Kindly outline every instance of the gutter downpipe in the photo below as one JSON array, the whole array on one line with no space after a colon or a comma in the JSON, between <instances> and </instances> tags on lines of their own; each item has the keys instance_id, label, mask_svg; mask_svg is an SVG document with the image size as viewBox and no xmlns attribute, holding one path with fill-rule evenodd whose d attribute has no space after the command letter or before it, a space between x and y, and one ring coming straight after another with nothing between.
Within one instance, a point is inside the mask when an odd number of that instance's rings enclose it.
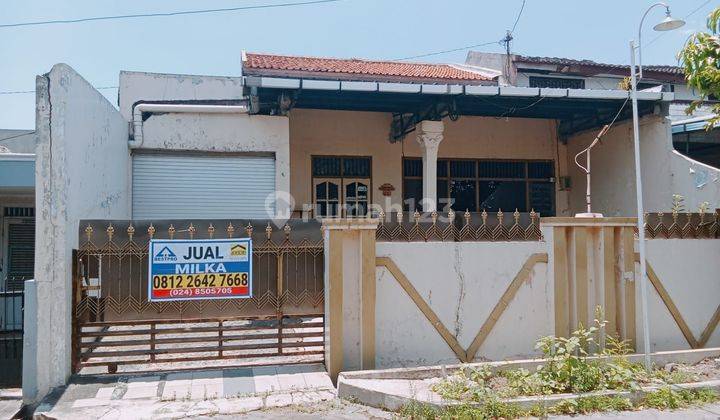
<instances>
[{"instance_id":1,"label":"gutter downpipe","mask_svg":"<svg viewBox=\"0 0 720 420\"><path fill-rule=\"evenodd\" d=\"M133 133L133 139L128 141L129 148L136 148L141 146L143 142L143 122L142 115L144 112L155 113L186 113L209 114L247 114L249 110L248 106L244 105L211 105L189 104L177 104L141 103L133 106L133 119L132 123Z\"/></svg>"}]
</instances>

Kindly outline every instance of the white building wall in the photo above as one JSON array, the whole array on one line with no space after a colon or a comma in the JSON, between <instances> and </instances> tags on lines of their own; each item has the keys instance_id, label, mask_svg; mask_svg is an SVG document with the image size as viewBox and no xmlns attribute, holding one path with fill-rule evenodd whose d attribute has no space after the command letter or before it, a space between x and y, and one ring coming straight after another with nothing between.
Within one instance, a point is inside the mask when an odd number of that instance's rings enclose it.
<instances>
[{"instance_id":1,"label":"white building wall","mask_svg":"<svg viewBox=\"0 0 720 420\"><path fill-rule=\"evenodd\" d=\"M431 242L378 242L376 247L377 257L390 257L466 351L502 295L531 254L546 252L546 242L459 242L453 243ZM428 365L459 362L454 353L386 268L378 266L376 297L376 368ZM534 345L538 337L552 334L554 329L553 290L547 263L537 263L528 281L522 285L476 355L476 360L518 358L535 354Z\"/></svg>"},{"instance_id":2,"label":"white building wall","mask_svg":"<svg viewBox=\"0 0 720 420\"><path fill-rule=\"evenodd\" d=\"M688 210L696 210L700 203L707 201L712 209L720 207L720 171L685 157L673 150L670 121L660 116L650 115L642 118L640 124L640 135L644 206L646 212L668 212L671 208L674 193L684 196ZM636 207L632 121L628 121L615 125L591 152L593 211L602 213L606 216L634 216ZM572 184L570 199L573 214L582 211L585 193L585 176L573 161L575 155L589 144L596 135L597 131L588 131L568 138L568 158Z\"/></svg>"},{"instance_id":3,"label":"white building wall","mask_svg":"<svg viewBox=\"0 0 720 420\"><path fill-rule=\"evenodd\" d=\"M224 100L243 99L243 90L242 77L207 76L167 74L138 72L122 71L120 74L118 99L120 112L127 121L132 121L132 105L140 101L180 101L203 100Z\"/></svg>"},{"instance_id":4,"label":"white building wall","mask_svg":"<svg viewBox=\"0 0 720 420\"><path fill-rule=\"evenodd\" d=\"M655 239L647 241L647 260L675 304L697 341L698 341L720 304L720 282L717 277L720 272L720 240L700 239ZM648 282L648 299L649 323L652 351L690 349L689 345L671 314L652 285ZM704 347L708 348L720 346L720 326L717 326ZM638 342L642 346L641 334L642 328L641 307L638 301L636 320L637 320ZM639 287L637 293L639 299Z\"/></svg>"},{"instance_id":5,"label":"white building wall","mask_svg":"<svg viewBox=\"0 0 720 420\"><path fill-rule=\"evenodd\" d=\"M28 402L44 396L51 388L64 384L70 375L71 337L71 278L72 250L78 246L79 220L88 218L125 219L130 217L130 203L128 177L130 162L127 146L128 124L107 100L71 68L64 64L56 64L48 74L37 78L37 127L38 145L36 161L36 239L38 244L35 257L35 278L37 282L37 313L35 325L26 325L25 329L36 330L37 343L25 343L26 361L35 361L34 377L24 377L24 381L35 385L35 389L24 388L24 396Z\"/></svg>"}]
</instances>

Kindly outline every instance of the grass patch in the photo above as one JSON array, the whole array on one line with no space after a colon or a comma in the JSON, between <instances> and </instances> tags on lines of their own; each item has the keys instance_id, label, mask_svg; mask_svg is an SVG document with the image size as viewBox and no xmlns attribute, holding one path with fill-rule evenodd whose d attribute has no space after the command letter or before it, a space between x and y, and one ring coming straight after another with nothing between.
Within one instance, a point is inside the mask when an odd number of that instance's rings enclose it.
<instances>
[{"instance_id":1,"label":"grass patch","mask_svg":"<svg viewBox=\"0 0 720 420\"><path fill-rule=\"evenodd\" d=\"M408 405L400 413L402 417L424 419L451 418L514 418L528 416L541 417L554 414L580 414L608 411L623 411L641 408L674 409L718 401L718 395L712 390L694 390L672 389L671 384L698 382L701 378L686 366L674 364L647 372L642 365L630 362L627 356L632 350L628 342L604 335L605 322L596 320L592 328L579 327L570 337L544 337L538 340L536 348L542 352L547 362L533 371L518 369L494 372L487 367L461 369L448 378L434 385L431 389L444 399L459 403L440 410L417 403ZM529 410L522 410L517 406L503 400L521 396L535 396L571 393L575 394L606 390L620 391L639 390L643 385L667 385L656 392L649 393L637 407L627 398L607 395L591 396L565 400L551 407L539 405ZM591 354L605 356L601 358L590 358ZM601 336L603 343L602 349L599 343Z\"/></svg>"}]
</instances>

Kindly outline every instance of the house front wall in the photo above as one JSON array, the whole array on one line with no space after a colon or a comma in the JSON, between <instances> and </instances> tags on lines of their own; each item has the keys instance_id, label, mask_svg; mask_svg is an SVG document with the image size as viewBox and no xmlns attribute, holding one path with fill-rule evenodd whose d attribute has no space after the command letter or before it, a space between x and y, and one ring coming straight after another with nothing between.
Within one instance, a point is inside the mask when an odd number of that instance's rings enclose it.
<instances>
[{"instance_id":1,"label":"house front wall","mask_svg":"<svg viewBox=\"0 0 720 420\"><path fill-rule=\"evenodd\" d=\"M402 204L402 161L404 157L422 157L422 151L416 139L417 132L410 133L403 142L390 143L388 139L391 117L390 113L293 109L290 116L290 190L296 202L295 211L301 211L304 204L312 204L312 171L311 164L313 156L366 156L372 158L371 201L385 209ZM463 116L458 121L444 120L444 138L439 147L438 158L551 160L555 162L555 177L567 174L567 160L565 156L565 146L557 141L555 120ZM567 194L556 189L556 213L563 216L568 210ZM396 189L386 198L378 188L387 182Z\"/></svg>"}]
</instances>

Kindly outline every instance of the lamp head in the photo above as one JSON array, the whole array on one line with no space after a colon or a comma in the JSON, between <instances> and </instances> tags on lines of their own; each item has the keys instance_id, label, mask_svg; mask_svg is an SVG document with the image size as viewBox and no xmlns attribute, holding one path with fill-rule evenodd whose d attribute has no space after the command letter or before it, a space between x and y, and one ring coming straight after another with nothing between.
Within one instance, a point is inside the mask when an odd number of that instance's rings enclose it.
<instances>
[{"instance_id":1,"label":"lamp head","mask_svg":"<svg viewBox=\"0 0 720 420\"><path fill-rule=\"evenodd\" d=\"M666 7L666 17L652 28L656 31L668 31L676 29L681 27L685 25L685 21L680 19L672 18L669 7Z\"/></svg>"}]
</instances>

